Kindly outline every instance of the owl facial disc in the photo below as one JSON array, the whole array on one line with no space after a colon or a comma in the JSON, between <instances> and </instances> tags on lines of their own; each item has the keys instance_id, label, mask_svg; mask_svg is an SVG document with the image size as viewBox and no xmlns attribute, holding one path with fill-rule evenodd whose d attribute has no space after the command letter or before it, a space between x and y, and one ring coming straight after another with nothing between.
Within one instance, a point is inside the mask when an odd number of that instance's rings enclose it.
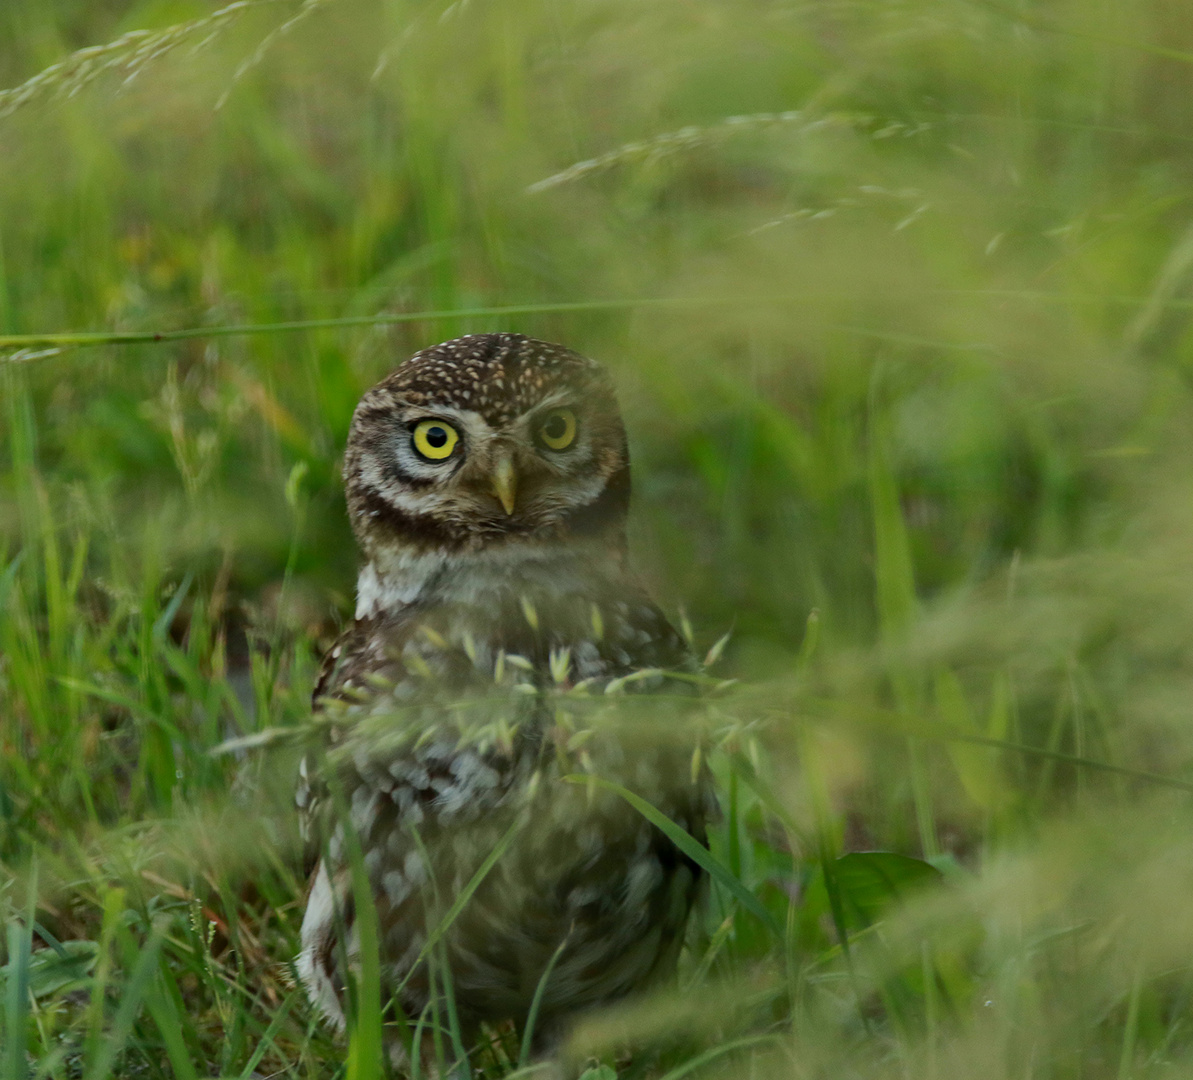
<instances>
[{"instance_id":1,"label":"owl facial disc","mask_svg":"<svg viewBox=\"0 0 1193 1080\"><path fill-rule=\"evenodd\" d=\"M562 347L511 333L456 338L418 353L365 394L354 415L345 456L344 474L351 520L360 545L369 559L380 552L481 550L511 544L532 544L597 536L622 548L629 493L629 464L625 433L611 381L599 364Z\"/></svg>"}]
</instances>

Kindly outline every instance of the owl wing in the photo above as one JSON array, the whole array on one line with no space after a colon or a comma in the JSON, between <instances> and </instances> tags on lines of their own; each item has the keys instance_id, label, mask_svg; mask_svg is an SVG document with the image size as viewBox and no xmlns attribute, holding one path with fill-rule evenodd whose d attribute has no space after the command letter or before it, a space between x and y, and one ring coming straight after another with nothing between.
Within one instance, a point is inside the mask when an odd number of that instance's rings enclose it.
<instances>
[{"instance_id":1,"label":"owl wing","mask_svg":"<svg viewBox=\"0 0 1193 1080\"><path fill-rule=\"evenodd\" d=\"M317 715L324 711L326 702L352 696L367 687L369 675L392 679L400 674L400 666L392 658L394 650L382 648L379 642L390 641L399 649L403 638L409 634L411 619L395 619L387 620L369 618L355 620L342 632L323 658L312 693L312 712ZM294 796L299 815L300 834L303 846L304 871L309 875L313 871L320 856L320 836L317 824L328 803L328 788L325 778L315 769L311 755L304 755L299 764L299 773Z\"/></svg>"}]
</instances>

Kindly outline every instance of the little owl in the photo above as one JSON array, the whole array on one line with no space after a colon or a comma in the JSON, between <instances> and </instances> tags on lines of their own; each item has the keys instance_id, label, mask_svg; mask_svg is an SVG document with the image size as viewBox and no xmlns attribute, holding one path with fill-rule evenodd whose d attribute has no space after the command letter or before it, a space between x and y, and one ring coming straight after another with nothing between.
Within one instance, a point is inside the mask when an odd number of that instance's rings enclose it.
<instances>
[{"instance_id":1,"label":"little owl","mask_svg":"<svg viewBox=\"0 0 1193 1080\"><path fill-rule=\"evenodd\" d=\"M298 801L308 824L320 825L321 851L302 924L299 970L312 1001L335 1025L345 1024L349 983L362 958L358 904L364 879L375 911L382 991L413 1025L422 1017L451 1015L466 1041L477 1038L481 1022L525 1024L538 991L535 1050L545 1053L578 1014L645 988L673 969L702 873L664 834L594 776L631 789L701 842L714 804L700 757L663 731L696 667L687 646L628 570L625 531L631 483L626 437L611 381L598 364L559 346L510 333L465 336L419 352L364 395L352 419L344 465L347 505L361 555L355 618L325 659L314 696L328 733L324 753L304 762ZM635 724L585 723L615 700L634 705Z\"/></svg>"}]
</instances>

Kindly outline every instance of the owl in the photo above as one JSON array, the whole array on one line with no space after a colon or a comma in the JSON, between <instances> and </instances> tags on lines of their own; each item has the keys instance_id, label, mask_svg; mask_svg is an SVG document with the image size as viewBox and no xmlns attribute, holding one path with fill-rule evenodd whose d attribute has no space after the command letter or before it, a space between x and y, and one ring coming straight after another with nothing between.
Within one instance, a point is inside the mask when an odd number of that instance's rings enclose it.
<instances>
[{"instance_id":1,"label":"owl","mask_svg":"<svg viewBox=\"0 0 1193 1080\"><path fill-rule=\"evenodd\" d=\"M664 732L695 667L687 645L634 578L627 563L626 525L631 480L626 435L610 378L598 364L558 345L508 333L461 337L419 352L364 395L353 415L344 462L347 507L361 556L355 617L324 661L313 699L328 734L323 753L304 762L297 801L322 841L303 920L298 970L312 1001L334 1025L344 1026L349 979L361 959L352 866L363 867L375 913L383 994L414 1024L449 1002L467 1048L485 1022L525 1024L536 996L535 1047L548 1054L579 1014L644 989L673 970L702 873L668 838L609 788L563 780L598 775L642 795L702 843L716 802L690 742ZM602 725L595 714L618 688L632 692L634 721Z\"/></svg>"}]
</instances>

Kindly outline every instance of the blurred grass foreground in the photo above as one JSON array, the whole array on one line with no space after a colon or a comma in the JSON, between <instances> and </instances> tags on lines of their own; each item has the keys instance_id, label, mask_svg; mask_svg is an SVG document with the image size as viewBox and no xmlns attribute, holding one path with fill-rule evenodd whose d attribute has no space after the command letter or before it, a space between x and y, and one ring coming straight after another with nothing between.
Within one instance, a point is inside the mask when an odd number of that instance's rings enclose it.
<instances>
[{"instance_id":1,"label":"blurred grass foreground","mask_svg":"<svg viewBox=\"0 0 1193 1080\"><path fill-rule=\"evenodd\" d=\"M712 756L725 814L711 845L723 872L685 946L677 985L638 1008L593 1016L574 1034L572 1056L591 1078L701 1076L1091 1078L1193 1077L1193 8L1173 0L346 0L2 0L0 16L0 544L0 1077L374 1077L382 1066L362 1040L347 1045L319 1026L292 977L303 891L285 754L211 754L222 742L304 722L315 664L351 608L355 561L337 462L357 395L413 350L461 333L511 329L566 343L615 371L635 455L634 557L652 591L705 649L734 629L716 674L738 680L709 703L724 733ZM497 1031L473 1070L497 1078L517 1068L516 1036Z\"/></svg>"}]
</instances>

